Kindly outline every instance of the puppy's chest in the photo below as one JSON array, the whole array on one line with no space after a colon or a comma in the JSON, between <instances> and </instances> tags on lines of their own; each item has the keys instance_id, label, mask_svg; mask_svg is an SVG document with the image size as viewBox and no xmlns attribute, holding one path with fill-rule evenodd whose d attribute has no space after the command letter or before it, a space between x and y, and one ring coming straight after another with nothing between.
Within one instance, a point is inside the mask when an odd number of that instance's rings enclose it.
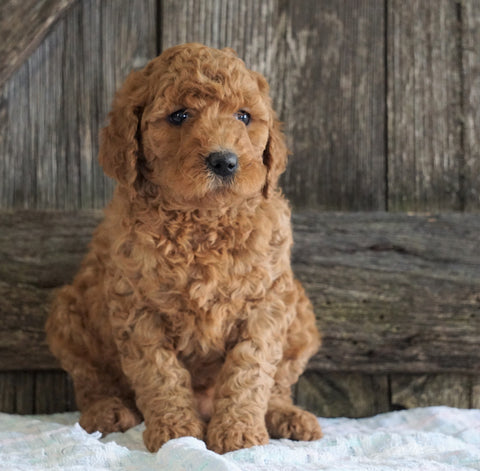
<instances>
[{"instance_id":1,"label":"puppy's chest","mask_svg":"<svg viewBox=\"0 0 480 471\"><path fill-rule=\"evenodd\" d=\"M157 286L152 295L163 318L165 325L177 339L180 350L194 348L206 351L212 346L221 350L238 336L238 328L252 310L263 300L271 280L270 260L271 256L268 244L258 241L254 232L238 234L228 230L218 230L213 233L206 231L196 231L158 241L155 248Z\"/></svg>"},{"instance_id":2,"label":"puppy's chest","mask_svg":"<svg viewBox=\"0 0 480 471\"><path fill-rule=\"evenodd\" d=\"M186 300L195 301L198 307L226 298L231 299L240 288L244 296L254 295L260 278L265 280L271 255L268 239L259 237L256 229L251 227L241 230L233 226L217 227L199 226L181 230L173 231L158 238L155 244L156 272L159 284L179 291Z\"/></svg>"}]
</instances>

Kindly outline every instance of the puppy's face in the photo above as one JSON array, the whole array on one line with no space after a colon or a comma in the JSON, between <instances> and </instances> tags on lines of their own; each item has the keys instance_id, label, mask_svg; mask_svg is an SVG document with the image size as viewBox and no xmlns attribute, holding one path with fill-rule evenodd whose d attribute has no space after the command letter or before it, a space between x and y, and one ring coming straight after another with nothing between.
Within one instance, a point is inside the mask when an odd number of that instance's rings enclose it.
<instances>
[{"instance_id":1,"label":"puppy's face","mask_svg":"<svg viewBox=\"0 0 480 471\"><path fill-rule=\"evenodd\" d=\"M261 75L248 70L232 51L211 49L201 45L191 44L169 49L139 72L133 73L117 96L110 118L110 125L104 130L100 158L107 174L112 174L122 183L126 182L140 192L144 184L151 194L157 192L169 204L196 207L213 207L228 205L255 195L266 195L274 174L283 171L287 152L283 144L276 148L278 156L271 156L277 141L283 143L283 138L275 127L276 122L270 103L267 84ZM112 153L108 147L122 138L122 133L135 141L127 145L134 154L127 157L126 175L120 161L111 166L108 155ZM136 131L122 129L122 116L128 112L122 102L132 109Z\"/></svg>"},{"instance_id":2,"label":"puppy's face","mask_svg":"<svg viewBox=\"0 0 480 471\"><path fill-rule=\"evenodd\" d=\"M219 203L233 196L247 197L261 192L266 180L267 169L263 161L263 154L268 142L270 113L260 91L257 76L246 69L241 61L229 53L205 49L200 51L185 50L175 55L166 57L159 65L161 72L161 86L152 102L145 108L141 122L141 133L146 166L144 177L160 187L168 199L180 199L197 204Z\"/></svg>"}]
</instances>

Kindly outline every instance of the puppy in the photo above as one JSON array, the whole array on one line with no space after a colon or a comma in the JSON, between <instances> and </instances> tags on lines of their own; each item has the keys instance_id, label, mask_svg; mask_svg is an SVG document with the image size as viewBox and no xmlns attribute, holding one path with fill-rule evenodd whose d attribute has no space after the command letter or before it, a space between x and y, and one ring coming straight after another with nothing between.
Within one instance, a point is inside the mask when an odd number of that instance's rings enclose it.
<instances>
[{"instance_id":1,"label":"puppy","mask_svg":"<svg viewBox=\"0 0 480 471\"><path fill-rule=\"evenodd\" d=\"M270 437L300 440L318 440L322 434L316 417L292 404L291 388L320 344L312 307L300 284L294 278L289 261L292 238L289 207L276 184L286 165L287 151L280 126L271 107L267 83L260 74L250 71L231 49L216 50L197 44L186 44L166 50L143 69L130 74L114 100L107 127L102 131L99 159L105 173L119 182L104 219L94 233L90 248L72 284L59 290L46 326L50 349L73 379L77 404L81 411L80 423L86 431L121 432L145 420L144 442L150 451L156 451L169 439L190 435L206 441L209 448L220 453L266 443Z\"/></svg>"}]
</instances>

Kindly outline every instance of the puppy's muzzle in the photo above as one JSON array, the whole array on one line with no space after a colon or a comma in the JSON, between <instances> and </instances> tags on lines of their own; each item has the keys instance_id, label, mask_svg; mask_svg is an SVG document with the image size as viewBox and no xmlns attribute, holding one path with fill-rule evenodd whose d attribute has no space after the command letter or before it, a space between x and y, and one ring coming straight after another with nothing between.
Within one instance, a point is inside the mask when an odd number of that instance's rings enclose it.
<instances>
[{"instance_id":1,"label":"puppy's muzzle","mask_svg":"<svg viewBox=\"0 0 480 471\"><path fill-rule=\"evenodd\" d=\"M218 152L214 152L208 155L206 161L208 169L216 175L224 178L233 177L236 172L238 168L238 158L236 154L232 152L228 151L222 151Z\"/></svg>"}]
</instances>

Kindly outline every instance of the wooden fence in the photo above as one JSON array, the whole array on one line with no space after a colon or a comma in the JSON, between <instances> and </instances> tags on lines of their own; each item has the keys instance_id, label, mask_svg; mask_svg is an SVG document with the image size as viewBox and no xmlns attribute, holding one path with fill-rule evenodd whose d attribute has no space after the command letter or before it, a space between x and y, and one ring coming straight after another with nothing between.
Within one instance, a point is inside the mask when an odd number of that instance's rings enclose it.
<instances>
[{"instance_id":1,"label":"wooden fence","mask_svg":"<svg viewBox=\"0 0 480 471\"><path fill-rule=\"evenodd\" d=\"M91 210L103 207L110 197L114 184L104 176L97 162L98 130L103 125L114 93L131 69L140 67L166 47L196 40L215 47L233 47L249 66L267 76L275 106L283 122L292 156L282 184L296 211L294 267L313 298L326 345L296 389L297 400L324 415L367 415L395 408L437 403L480 408L480 215L480 0L59 0L6 0L0 4L0 355L0 411L50 412L74 407L70 382L47 354L42 327L52 289L70 280L99 215ZM423 212L409 217L405 212Z\"/></svg>"},{"instance_id":2,"label":"wooden fence","mask_svg":"<svg viewBox=\"0 0 480 471\"><path fill-rule=\"evenodd\" d=\"M480 51L480 3L476 0L229 0L89 0L75 1L32 54L4 84L0 92L0 156L0 208L85 209L102 207L110 197L112 186L97 165L98 134L115 91L132 68L142 66L162 48L186 41L199 41L215 47L233 46L250 67L264 73L270 82L276 109L284 122L293 155L283 184L296 207L345 210L478 210L480 206Z\"/></svg>"}]
</instances>

